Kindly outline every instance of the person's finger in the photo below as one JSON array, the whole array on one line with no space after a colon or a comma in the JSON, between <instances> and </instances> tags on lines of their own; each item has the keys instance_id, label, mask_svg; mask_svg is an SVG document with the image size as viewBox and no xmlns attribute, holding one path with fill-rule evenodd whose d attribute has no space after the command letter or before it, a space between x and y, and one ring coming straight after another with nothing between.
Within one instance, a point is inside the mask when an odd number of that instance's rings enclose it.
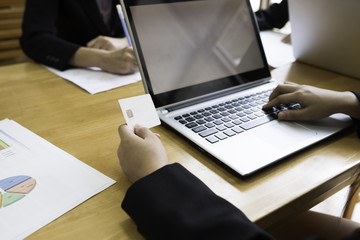
<instances>
[{"instance_id":1,"label":"person's finger","mask_svg":"<svg viewBox=\"0 0 360 240\"><path fill-rule=\"evenodd\" d=\"M280 89L279 91L280 85L278 85L271 93L269 96L269 99L268 100L270 101L274 98L278 96L280 93Z\"/></svg>"},{"instance_id":2,"label":"person's finger","mask_svg":"<svg viewBox=\"0 0 360 240\"><path fill-rule=\"evenodd\" d=\"M97 41L97 42L94 43L90 46L91 48L102 49L102 44L101 43Z\"/></svg>"},{"instance_id":3,"label":"person's finger","mask_svg":"<svg viewBox=\"0 0 360 240\"><path fill-rule=\"evenodd\" d=\"M108 44L106 43L104 44L103 44L98 48L100 49L109 51L107 50L110 50L110 48Z\"/></svg>"},{"instance_id":4,"label":"person's finger","mask_svg":"<svg viewBox=\"0 0 360 240\"><path fill-rule=\"evenodd\" d=\"M95 47L99 49L106 50L108 50L108 43L107 42L102 40L102 41L97 42L96 46Z\"/></svg>"},{"instance_id":5,"label":"person's finger","mask_svg":"<svg viewBox=\"0 0 360 240\"><path fill-rule=\"evenodd\" d=\"M108 42L103 39L100 39L100 38L89 42L87 45L87 47L99 49L106 50L113 50L113 48L114 48L112 44Z\"/></svg>"},{"instance_id":6,"label":"person's finger","mask_svg":"<svg viewBox=\"0 0 360 240\"><path fill-rule=\"evenodd\" d=\"M130 64L126 64L124 63L120 68L119 66L118 72L119 74L124 75L131 74L138 70L138 67L133 65L129 63Z\"/></svg>"},{"instance_id":7,"label":"person's finger","mask_svg":"<svg viewBox=\"0 0 360 240\"><path fill-rule=\"evenodd\" d=\"M95 38L91 40L85 45L88 47L92 47L93 46L97 39L98 38Z\"/></svg>"},{"instance_id":8,"label":"person's finger","mask_svg":"<svg viewBox=\"0 0 360 240\"><path fill-rule=\"evenodd\" d=\"M126 54L128 56L135 57L133 48L129 47L125 47L123 50L125 55Z\"/></svg>"},{"instance_id":9,"label":"person's finger","mask_svg":"<svg viewBox=\"0 0 360 240\"><path fill-rule=\"evenodd\" d=\"M279 84L272 92L269 96L269 101L270 101L278 96L282 94L284 86L283 84Z\"/></svg>"},{"instance_id":10,"label":"person's finger","mask_svg":"<svg viewBox=\"0 0 360 240\"><path fill-rule=\"evenodd\" d=\"M151 137L154 137L155 135L151 130L145 127L143 127L140 125L136 124L134 128L134 131L136 135L144 139Z\"/></svg>"},{"instance_id":11,"label":"person's finger","mask_svg":"<svg viewBox=\"0 0 360 240\"><path fill-rule=\"evenodd\" d=\"M294 86L298 86L298 84L293 82L284 81L283 84L294 85Z\"/></svg>"},{"instance_id":12,"label":"person's finger","mask_svg":"<svg viewBox=\"0 0 360 240\"><path fill-rule=\"evenodd\" d=\"M131 56L127 56L127 57L124 62L122 67L123 67L122 73L123 72L125 74L130 74L136 72L134 71L138 71L138 65L136 60L135 57Z\"/></svg>"},{"instance_id":13,"label":"person's finger","mask_svg":"<svg viewBox=\"0 0 360 240\"><path fill-rule=\"evenodd\" d=\"M120 138L121 139L125 139L130 137L135 134L134 133L132 129L127 125L125 124L123 124L119 126L118 130Z\"/></svg>"},{"instance_id":14,"label":"person's finger","mask_svg":"<svg viewBox=\"0 0 360 240\"><path fill-rule=\"evenodd\" d=\"M105 50L111 51L116 50L115 46L111 43L110 42L106 42L105 46L104 47Z\"/></svg>"},{"instance_id":15,"label":"person's finger","mask_svg":"<svg viewBox=\"0 0 360 240\"><path fill-rule=\"evenodd\" d=\"M287 93L289 94L284 94L280 95L273 99L268 102L267 104L263 105L263 109L266 109L271 108L277 106L281 104L298 103L299 101L297 94L291 93Z\"/></svg>"},{"instance_id":16,"label":"person's finger","mask_svg":"<svg viewBox=\"0 0 360 240\"><path fill-rule=\"evenodd\" d=\"M130 71L130 73L134 73L134 72L138 71L138 67L137 64L132 64Z\"/></svg>"},{"instance_id":17,"label":"person's finger","mask_svg":"<svg viewBox=\"0 0 360 240\"><path fill-rule=\"evenodd\" d=\"M293 92L297 90L298 85L296 84L290 83L288 84L279 84L270 95L269 97L269 101L275 98L280 95Z\"/></svg>"},{"instance_id":18,"label":"person's finger","mask_svg":"<svg viewBox=\"0 0 360 240\"><path fill-rule=\"evenodd\" d=\"M122 49L122 57L124 61L130 63L134 63L136 62L136 58L134 54L134 51L133 50L128 48L127 46L126 48Z\"/></svg>"},{"instance_id":19,"label":"person's finger","mask_svg":"<svg viewBox=\"0 0 360 240\"><path fill-rule=\"evenodd\" d=\"M279 120L284 120L288 121L297 120L307 120L305 110L285 110L287 111L283 111L279 112L277 116Z\"/></svg>"}]
</instances>

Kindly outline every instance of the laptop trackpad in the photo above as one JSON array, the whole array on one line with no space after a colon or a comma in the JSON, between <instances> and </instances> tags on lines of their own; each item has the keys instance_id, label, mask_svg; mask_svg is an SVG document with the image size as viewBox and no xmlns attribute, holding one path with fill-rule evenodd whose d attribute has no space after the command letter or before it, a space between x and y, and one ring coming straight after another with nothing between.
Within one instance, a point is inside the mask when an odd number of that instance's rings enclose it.
<instances>
[{"instance_id":1,"label":"laptop trackpad","mask_svg":"<svg viewBox=\"0 0 360 240\"><path fill-rule=\"evenodd\" d=\"M293 122L273 121L272 123L265 126L266 130L261 132L263 133L255 136L259 137L263 141L277 148L282 149L290 147L318 134L314 131L309 129L297 123Z\"/></svg>"}]
</instances>

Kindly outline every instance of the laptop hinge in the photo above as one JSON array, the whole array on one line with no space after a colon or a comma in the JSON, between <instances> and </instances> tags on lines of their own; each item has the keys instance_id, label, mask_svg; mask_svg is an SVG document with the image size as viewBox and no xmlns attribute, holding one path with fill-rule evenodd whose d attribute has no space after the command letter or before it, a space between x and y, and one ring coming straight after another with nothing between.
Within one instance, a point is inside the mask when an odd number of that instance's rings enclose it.
<instances>
[{"instance_id":1,"label":"laptop hinge","mask_svg":"<svg viewBox=\"0 0 360 240\"><path fill-rule=\"evenodd\" d=\"M234 93L248 89L265 84L269 82L269 80L265 81L257 82L256 83L250 84L240 88L237 88L225 91L208 96L203 97L196 99L188 101L184 103L177 104L166 108L167 111L169 112L173 111L201 103L215 99L225 96L230 95Z\"/></svg>"}]
</instances>

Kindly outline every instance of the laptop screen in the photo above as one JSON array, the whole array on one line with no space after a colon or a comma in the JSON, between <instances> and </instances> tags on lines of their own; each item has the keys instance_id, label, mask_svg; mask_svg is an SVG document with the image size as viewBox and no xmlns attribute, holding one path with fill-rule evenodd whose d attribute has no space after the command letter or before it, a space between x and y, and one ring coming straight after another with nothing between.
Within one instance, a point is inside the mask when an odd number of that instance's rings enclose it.
<instances>
[{"instance_id":1,"label":"laptop screen","mask_svg":"<svg viewBox=\"0 0 360 240\"><path fill-rule=\"evenodd\" d=\"M156 107L172 104L218 91L227 89L270 76L266 61L251 8L249 2L245 0L197 0L193 1L185 0L125 0L126 12L128 16L135 47L141 63L144 80L149 92L152 96Z\"/></svg>"}]
</instances>

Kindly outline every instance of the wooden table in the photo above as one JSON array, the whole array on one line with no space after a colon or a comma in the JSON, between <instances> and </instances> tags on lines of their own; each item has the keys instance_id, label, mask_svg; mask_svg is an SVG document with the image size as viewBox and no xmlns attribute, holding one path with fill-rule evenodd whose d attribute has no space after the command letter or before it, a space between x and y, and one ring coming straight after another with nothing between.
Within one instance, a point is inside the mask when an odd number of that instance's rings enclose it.
<instances>
[{"instance_id":1,"label":"wooden table","mask_svg":"<svg viewBox=\"0 0 360 240\"><path fill-rule=\"evenodd\" d=\"M140 82L99 94L91 95L73 84L57 76L38 64L28 62L8 66L0 67L0 119L8 118L14 120L87 164L117 181L117 183L55 220L32 235L27 239L111 239L142 239L133 222L121 208L121 202L130 184L119 167L116 150L120 141L117 130L118 126L125 122L118 104L117 99L143 94L144 90ZM265 228L312 207L352 182L354 173L359 173L360 142L352 128L296 154L248 179L241 179L233 175L193 147L173 132L159 126L152 130L162 135L162 141L172 162L179 162L201 179L212 189L244 211L249 218ZM298 63L295 63L272 71L273 76L279 80L283 80L340 90L360 90L360 81Z\"/></svg>"}]
</instances>

